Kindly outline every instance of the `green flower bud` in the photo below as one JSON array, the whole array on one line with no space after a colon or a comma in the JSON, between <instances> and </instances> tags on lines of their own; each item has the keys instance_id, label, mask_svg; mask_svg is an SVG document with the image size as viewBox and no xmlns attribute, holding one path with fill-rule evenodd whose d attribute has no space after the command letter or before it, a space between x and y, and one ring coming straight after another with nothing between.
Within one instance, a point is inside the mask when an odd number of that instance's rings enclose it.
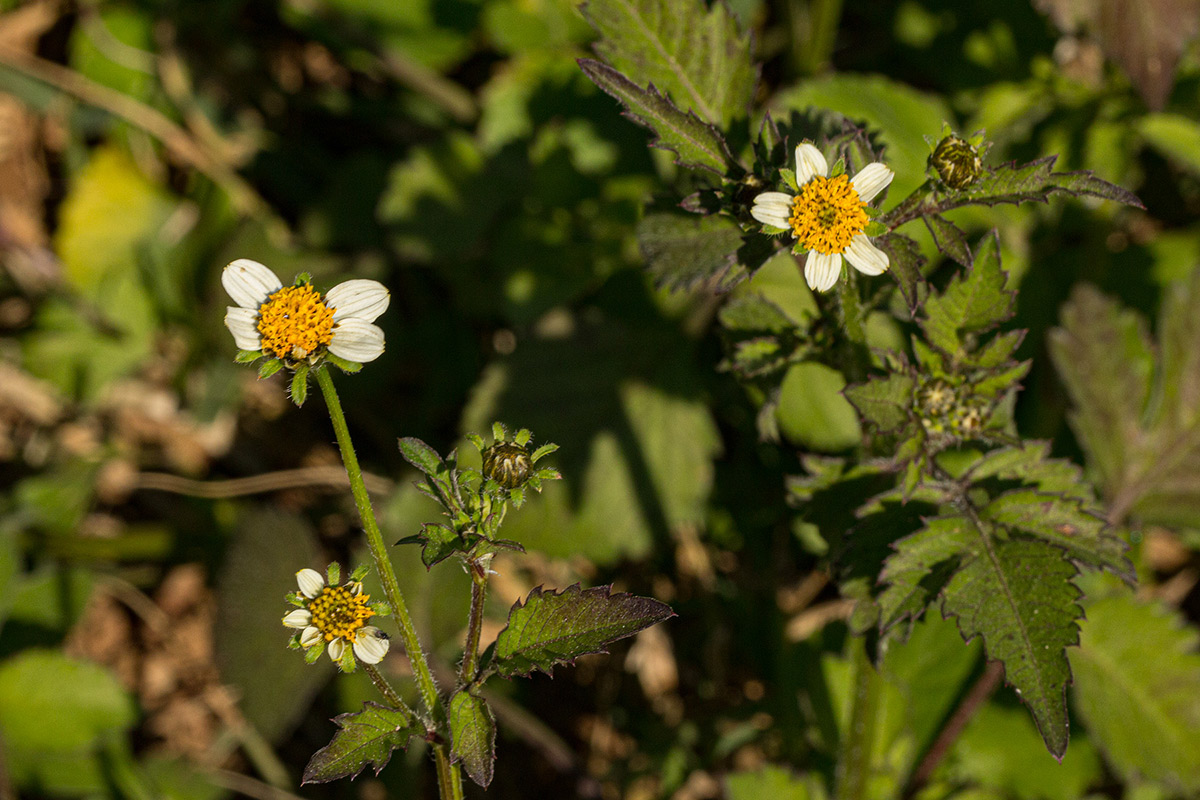
<instances>
[{"instance_id":1,"label":"green flower bud","mask_svg":"<svg viewBox=\"0 0 1200 800\"><path fill-rule=\"evenodd\" d=\"M533 463L528 448L513 442L500 441L483 451L482 458L482 474L507 489L516 489L528 481L532 471Z\"/></svg>"},{"instance_id":2,"label":"green flower bud","mask_svg":"<svg viewBox=\"0 0 1200 800\"><path fill-rule=\"evenodd\" d=\"M978 150L969 142L951 133L940 140L930 157L929 163L946 186L955 190L962 190L972 184L979 176L983 168Z\"/></svg>"}]
</instances>

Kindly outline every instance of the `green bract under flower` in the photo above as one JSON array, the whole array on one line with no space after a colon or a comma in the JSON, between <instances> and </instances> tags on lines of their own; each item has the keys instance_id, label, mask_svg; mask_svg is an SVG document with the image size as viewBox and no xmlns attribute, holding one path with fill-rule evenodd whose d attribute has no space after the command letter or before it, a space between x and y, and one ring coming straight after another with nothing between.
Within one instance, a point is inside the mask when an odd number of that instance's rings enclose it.
<instances>
[{"instance_id":1,"label":"green bract under flower","mask_svg":"<svg viewBox=\"0 0 1200 800\"><path fill-rule=\"evenodd\" d=\"M372 323L387 309L390 301L388 290L377 281L360 279L344 282L322 295L313 288L306 275L298 278L294 285L285 287L272 271L260 263L247 259L239 259L229 264L222 273L222 284L237 306L228 306L225 322L240 349L281 361L285 366L315 365L329 355L341 361L357 364L373 361L385 351L383 330Z\"/></svg>"}]
</instances>

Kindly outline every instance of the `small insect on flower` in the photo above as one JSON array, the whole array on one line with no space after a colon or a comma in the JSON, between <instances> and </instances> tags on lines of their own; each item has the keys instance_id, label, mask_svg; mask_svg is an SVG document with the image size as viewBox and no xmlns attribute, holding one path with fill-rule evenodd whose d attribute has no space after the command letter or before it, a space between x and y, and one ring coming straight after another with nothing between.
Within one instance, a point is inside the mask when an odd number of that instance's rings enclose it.
<instances>
[{"instance_id":1,"label":"small insect on flower","mask_svg":"<svg viewBox=\"0 0 1200 800\"><path fill-rule=\"evenodd\" d=\"M756 196L750 214L767 228L766 233L790 233L796 240L795 253L808 252L804 267L804 275L810 288L822 292L832 288L840 277L843 257L854 268L866 275L881 275L889 266L888 256L872 244L867 232L872 223L868 205L893 179L894 173L881 162L869 163L852 178L841 171L840 161L832 176L824 155L813 144L801 143L795 151L794 195L782 192L765 192ZM791 174L785 171L785 178L791 183Z\"/></svg>"},{"instance_id":2,"label":"small insect on flower","mask_svg":"<svg viewBox=\"0 0 1200 800\"><path fill-rule=\"evenodd\" d=\"M300 631L292 638L291 647L306 649L306 661L313 663L325 649L344 672L354 671L355 658L367 664L375 664L382 660L389 648L389 638L379 628L365 624L372 616L389 613L386 604L369 604L369 595L364 594L361 579L366 573L367 567L359 567L345 584L337 585L340 569L336 562L328 567L328 580L314 569L303 569L296 574L300 591L288 595L289 602L298 607L283 617L283 625Z\"/></svg>"},{"instance_id":3,"label":"small insect on flower","mask_svg":"<svg viewBox=\"0 0 1200 800\"><path fill-rule=\"evenodd\" d=\"M228 306L225 322L240 349L276 359L293 368L301 364L315 365L327 354L356 365L374 360L384 352L384 335L382 329L372 323L387 309L390 301L388 290L377 281L360 279L347 281L333 288L323 296L312 287L307 276L301 275L292 286L284 286L278 277L263 264L247 259L239 259L226 266L222 274L222 284L237 306Z\"/></svg>"}]
</instances>

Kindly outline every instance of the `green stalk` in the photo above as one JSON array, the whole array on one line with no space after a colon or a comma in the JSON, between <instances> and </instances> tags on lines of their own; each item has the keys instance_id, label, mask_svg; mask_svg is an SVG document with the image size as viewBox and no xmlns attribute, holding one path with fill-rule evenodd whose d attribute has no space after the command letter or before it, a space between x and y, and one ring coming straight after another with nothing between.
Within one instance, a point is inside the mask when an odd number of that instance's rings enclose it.
<instances>
[{"instance_id":1,"label":"green stalk","mask_svg":"<svg viewBox=\"0 0 1200 800\"><path fill-rule=\"evenodd\" d=\"M376 688L392 707L401 711L410 717L415 717L412 711L390 684L382 673L372 664L361 662L359 663L371 679Z\"/></svg>"},{"instance_id":2,"label":"green stalk","mask_svg":"<svg viewBox=\"0 0 1200 800\"><path fill-rule=\"evenodd\" d=\"M871 758L875 742L882 680L867 656L865 642L857 636L852 644L855 679L853 706L849 729L842 744L835 777L836 789L835 796L841 800L862 800L866 795L871 769Z\"/></svg>"},{"instance_id":3,"label":"green stalk","mask_svg":"<svg viewBox=\"0 0 1200 800\"><path fill-rule=\"evenodd\" d=\"M483 622L483 612L487 586L487 568L477 562L471 562L470 569L472 580L472 591L468 622L468 629L463 658L460 668L460 683L465 686L474 681L478 667L478 652Z\"/></svg>"},{"instance_id":4,"label":"green stalk","mask_svg":"<svg viewBox=\"0 0 1200 800\"><path fill-rule=\"evenodd\" d=\"M362 521L368 546L383 584L384 590L400 632L425 708L439 729L443 729L446 721L445 714L425 653L422 648L385 546L362 475L339 399L328 369L321 367L314 371L326 403L350 483L352 493ZM441 762L448 761L445 743L434 744L435 757L439 765L439 783L442 771ZM461 797L461 779L449 783L450 794L443 793L441 798ZM448 771L451 778L458 774L454 769Z\"/></svg>"}]
</instances>

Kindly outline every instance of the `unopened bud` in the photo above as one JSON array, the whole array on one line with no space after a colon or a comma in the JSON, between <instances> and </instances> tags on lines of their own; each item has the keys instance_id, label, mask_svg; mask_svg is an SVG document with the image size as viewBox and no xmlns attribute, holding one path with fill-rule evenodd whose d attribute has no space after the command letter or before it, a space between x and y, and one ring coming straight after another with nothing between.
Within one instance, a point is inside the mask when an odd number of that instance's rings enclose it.
<instances>
[{"instance_id":1,"label":"unopened bud","mask_svg":"<svg viewBox=\"0 0 1200 800\"><path fill-rule=\"evenodd\" d=\"M524 447L512 442L498 442L485 450L482 455L482 471L484 476L493 480L506 489L517 489L528 480L532 471L532 461L529 451Z\"/></svg>"},{"instance_id":2,"label":"unopened bud","mask_svg":"<svg viewBox=\"0 0 1200 800\"><path fill-rule=\"evenodd\" d=\"M946 187L956 190L965 189L977 179L982 171L982 162L978 150L967 141L953 134L945 137L938 143L928 161Z\"/></svg>"}]
</instances>

